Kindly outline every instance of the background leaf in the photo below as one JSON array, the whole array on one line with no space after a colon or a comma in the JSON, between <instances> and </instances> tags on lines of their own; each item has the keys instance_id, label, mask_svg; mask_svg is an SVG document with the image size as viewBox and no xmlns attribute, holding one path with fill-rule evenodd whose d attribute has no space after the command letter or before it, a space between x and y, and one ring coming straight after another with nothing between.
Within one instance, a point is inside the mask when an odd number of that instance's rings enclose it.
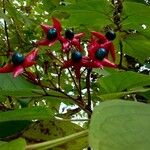
<instances>
[{"instance_id":1,"label":"background leaf","mask_svg":"<svg viewBox=\"0 0 150 150\"><path fill-rule=\"evenodd\" d=\"M148 75L138 74L140 73L128 72L117 72L115 73L114 73L110 75L99 79L100 82L99 83L101 86L105 91L105 93L110 93L119 92L131 89L135 87L140 87L148 85L150 85L150 77Z\"/></svg>"},{"instance_id":2,"label":"background leaf","mask_svg":"<svg viewBox=\"0 0 150 150\"><path fill-rule=\"evenodd\" d=\"M23 137L31 139L34 141L35 140L44 141L56 139L62 137L76 133L83 130L83 128L73 123L66 121L56 120L57 119L53 120L45 120L34 123L29 129L24 132ZM53 150L77 150L82 149L86 147L87 147L87 138L80 138L80 139L72 141L71 142L60 146L56 148L53 148Z\"/></svg>"}]
</instances>

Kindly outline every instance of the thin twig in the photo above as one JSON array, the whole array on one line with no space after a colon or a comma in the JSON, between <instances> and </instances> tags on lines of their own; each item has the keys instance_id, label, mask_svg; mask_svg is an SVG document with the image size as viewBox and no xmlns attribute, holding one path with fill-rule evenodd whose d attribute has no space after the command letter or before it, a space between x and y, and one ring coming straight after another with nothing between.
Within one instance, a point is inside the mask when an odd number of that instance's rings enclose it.
<instances>
[{"instance_id":1,"label":"thin twig","mask_svg":"<svg viewBox=\"0 0 150 150\"><path fill-rule=\"evenodd\" d=\"M82 109L86 111L85 108L85 104L81 101L80 101L77 99L69 95L63 91L62 90L61 88L57 88L51 80L51 84L53 85L54 89L54 91L58 92L64 95L70 99L75 103ZM88 112L89 114L89 111Z\"/></svg>"},{"instance_id":2,"label":"thin twig","mask_svg":"<svg viewBox=\"0 0 150 150\"><path fill-rule=\"evenodd\" d=\"M45 88L42 84L40 78L36 65L35 64L36 76L37 74L38 85L41 87L45 94L46 95L48 96L49 95Z\"/></svg>"},{"instance_id":3,"label":"thin twig","mask_svg":"<svg viewBox=\"0 0 150 150\"><path fill-rule=\"evenodd\" d=\"M78 86L74 77L72 74L73 73L69 70L71 69L68 69L70 75L75 86L80 96L81 90Z\"/></svg>"},{"instance_id":4,"label":"thin twig","mask_svg":"<svg viewBox=\"0 0 150 150\"><path fill-rule=\"evenodd\" d=\"M87 70L86 85L88 97L88 102L87 106L90 110L91 108L91 98L90 85L91 87L90 82L90 77L92 70L93 69L89 68ZM89 119L91 118L90 114L89 117L88 115Z\"/></svg>"},{"instance_id":5,"label":"thin twig","mask_svg":"<svg viewBox=\"0 0 150 150\"><path fill-rule=\"evenodd\" d=\"M4 26L6 38L7 46L8 50L7 52L7 56L8 58L11 51L11 48L9 38L8 29L7 24L4 18ZM5 0L3 0L3 13L6 14L5 4Z\"/></svg>"},{"instance_id":6,"label":"thin twig","mask_svg":"<svg viewBox=\"0 0 150 150\"><path fill-rule=\"evenodd\" d=\"M120 51L120 57L119 66L121 67L122 66L123 56L123 45L121 40L119 41Z\"/></svg>"},{"instance_id":7,"label":"thin twig","mask_svg":"<svg viewBox=\"0 0 150 150\"><path fill-rule=\"evenodd\" d=\"M64 92L60 89L58 89L59 92L66 96L70 99L83 110L89 115L91 115L91 113L92 113L90 109L86 108L86 106L84 102L84 101L79 100L72 97L66 93Z\"/></svg>"},{"instance_id":8,"label":"thin twig","mask_svg":"<svg viewBox=\"0 0 150 150\"><path fill-rule=\"evenodd\" d=\"M52 57L62 64L63 62L51 52L47 50L47 54L51 57Z\"/></svg>"},{"instance_id":9,"label":"thin twig","mask_svg":"<svg viewBox=\"0 0 150 150\"><path fill-rule=\"evenodd\" d=\"M81 76L78 80L80 81L78 81L79 87L79 97L82 101L82 93L81 80Z\"/></svg>"}]
</instances>

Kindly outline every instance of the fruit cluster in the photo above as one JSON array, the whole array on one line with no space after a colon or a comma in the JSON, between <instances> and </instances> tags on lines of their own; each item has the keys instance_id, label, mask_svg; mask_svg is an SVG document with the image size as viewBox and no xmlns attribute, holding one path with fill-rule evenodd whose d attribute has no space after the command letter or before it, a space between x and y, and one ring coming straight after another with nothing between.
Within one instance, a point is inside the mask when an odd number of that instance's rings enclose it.
<instances>
[{"instance_id":1,"label":"fruit cluster","mask_svg":"<svg viewBox=\"0 0 150 150\"><path fill-rule=\"evenodd\" d=\"M77 78L78 79L81 77L80 70L82 67L89 68L103 68L104 66L109 67L117 67L117 65L112 62L108 60L108 54L110 53L112 57L112 60L115 61L115 49L113 43L111 41L115 39L116 35L113 31L109 31L104 35L98 32L92 31L91 34L91 38L87 44L87 49L88 55L84 57L82 53L84 49L81 44L81 40L80 39L86 35L82 33L75 34L73 30L71 29L66 29L63 37L62 32L62 28L61 24L58 19L52 17L53 25L54 26L50 26L45 24L41 24L41 28L42 28L45 34L45 38L38 41L36 43L37 48L35 48L25 56L17 52L12 53L11 56L11 62L5 65L4 67L0 68L0 73L6 73L13 72L13 76L16 77L23 72L25 68L29 67L35 64L35 59L37 55L40 46L50 46L54 45L56 41L60 42L62 46L62 53L66 54L69 56L67 60L63 62L61 69L70 68L68 67L73 67Z\"/></svg>"}]
</instances>

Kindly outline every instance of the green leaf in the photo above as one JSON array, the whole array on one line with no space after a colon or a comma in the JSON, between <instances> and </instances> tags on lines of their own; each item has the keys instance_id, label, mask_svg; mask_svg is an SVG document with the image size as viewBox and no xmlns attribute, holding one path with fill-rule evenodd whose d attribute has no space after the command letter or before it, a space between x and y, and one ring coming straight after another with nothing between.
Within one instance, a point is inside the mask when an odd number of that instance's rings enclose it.
<instances>
[{"instance_id":1,"label":"green leaf","mask_svg":"<svg viewBox=\"0 0 150 150\"><path fill-rule=\"evenodd\" d=\"M8 1L4 4L6 5L6 9L8 13L18 24L22 24L23 22L23 15L18 11L17 10L14 6L15 5L13 5L9 2Z\"/></svg>"},{"instance_id":2,"label":"green leaf","mask_svg":"<svg viewBox=\"0 0 150 150\"><path fill-rule=\"evenodd\" d=\"M12 74L0 74L0 84L1 82L0 87L2 89L10 90L17 89L15 90L20 89L18 90L22 89L26 88L25 89L33 87L31 88L35 88L35 86L29 82L25 80L25 79L21 77L14 78L13 79Z\"/></svg>"},{"instance_id":3,"label":"green leaf","mask_svg":"<svg viewBox=\"0 0 150 150\"><path fill-rule=\"evenodd\" d=\"M150 15L147 14L150 14L150 7L149 5L145 5L140 3L132 2L125 1L123 4L124 11L124 15L126 16L123 16L127 18L122 22L124 27L126 28L129 27L132 29L136 29L140 27L142 28L142 24L146 24L144 25L149 26L150 24Z\"/></svg>"},{"instance_id":4,"label":"green leaf","mask_svg":"<svg viewBox=\"0 0 150 150\"><path fill-rule=\"evenodd\" d=\"M0 145L3 144L7 143L8 142L0 141Z\"/></svg>"},{"instance_id":5,"label":"green leaf","mask_svg":"<svg viewBox=\"0 0 150 150\"><path fill-rule=\"evenodd\" d=\"M31 123L31 121L8 121L6 122L0 122L0 138L6 138L6 137L15 135L21 133L21 131L28 127Z\"/></svg>"},{"instance_id":6,"label":"green leaf","mask_svg":"<svg viewBox=\"0 0 150 150\"><path fill-rule=\"evenodd\" d=\"M45 94L43 90L37 86L33 84L32 84L23 78L21 77L13 78L11 74L0 74L0 95L1 97L5 96L22 97L40 97L44 95ZM51 90L47 90L47 93L51 96L43 97L49 101L53 99L53 100L61 102L61 101L68 102L72 102L68 97L61 93L57 91L53 90L49 89ZM3 101L3 99L0 99L0 101Z\"/></svg>"},{"instance_id":7,"label":"green leaf","mask_svg":"<svg viewBox=\"0 0 150 150\"><path fill-rule=\"evenodd\" d=\"M150 92L148 90L147 92L141 93L139 94L142 96L150 102Z\"/></svg>"},{"instance_id":8,"label":"green leaf","mask_svg":"<svg viewBox=\"0 0 150 150\"><path fill-rule=\"evenodd\" d=\"M25 150L26 143L24 139L17 139L15 140L14 140L8 143L1 144L0 147L1 150Z\"/></svg>"},{"instance_id":9,"label":"green leaf","mask_svg":"<svg viewBox=\"0 0 150 150\"><path fill-rule=\"evenodd\" d=\"M122 22L123 28L123 29L128 30L135 30L136 32L136 34L131 34L126 37L123 42L123 47L124 53L129 55L137 59L138 59L139 62L143 63L150 55L150 49L148 48L150 45L149 41L150 35L150 28L149 30L150 22L150 15L146 15L149 14L150 14L150 6L144 4L146 2L143 0L144 1L138 0L126 0L128 1L124 1L123 6L124 9L123 14L124 16L122 17L127 18ZM144 28L142 27L144 24ZM142 3L143 2L143 5Z\"/></svg>"},{"instance_id":10,"label":"green leaf","mask_svg":"<svg viewBox=\"0 0 150 150\"><path fill-rule=\"evenodd\" d=\"M46 11L51 13L53 9L54 10L56 7L57 6L58 6L60 2L59 0L42 0L43 4L43 7Z\"/></svg>"},{"instance_id":11,"label":"green leaf","mask_svg":"<svg viewBox=\"0 0 150 150\"><path fill-rule=\"evenodd\" d=\"M145 88L147 89L138 89L140 90L132 89L131 91L125 92L117 92L115 93L101 94L97 96L103 101L106 100L110 100L123 97L123 96L131 94L135 94L138 93L139 95L139 92L141 96L143 92L144 93L145 92L150 93L150 88Z\"/></svg>"},{"instance_id":12,"label":"green leaf","mask_svg":"<svg viewBox=\"0 0 150 150\"><path fill-rule=\"evenodd\" d=\"M127 91L133 88L138 87L142 87L148 85L150 85L150 77L148 75L138 74L140 73L128 72L117 72L115 73L114 73L108 76L101 78L100 79L100 86L106 91L103 93L112 93L124 91Z\"/></svg>"},{"instance_id":13,"label":"green leaf","mask_svg":"<svg viewBox=\"0 0 150 150\"><path fill-rule=\"evenodd\" d=\"M30 108L25 108L12 110L5 112L0 112L0 122L10 121L23 120L28 120L39 119L43 119L48 118L53 116L53 114L51 110L47 108L37 107L32 107Z\"/></svg>"},{"instance_id":14,"label":"green leaf","mask_svg":"<svg viewBox=\"0 0 150 150\"><path fill-rule=\"evenodd\" d=\"M39 96L39 94L32 92L35 91L37 89L39 89L38 86L36 86L27 81L23 78L21 77L13 78L11 74L0 74L0 95L3 96L23 96L21 97L25 96L26 97Z\"/></svg>"},{"instance_id":15,"label":"green leaf","mask_svg":"<svg viewBox=\"0 0 150 150\"><path fill-rule=\"evenodd\" d=\"M150 58L150 51L149 46L150 48L149 36L148 38L144 32L142 36L142 32L139 34L134 34L128 37L123 41L123 45L124 53L129 55L139 60L139 62L143 63L149 56Z\"/></svg>"},{"instance_id":16,"label":"green leaf","mask_svg":"<svg viewBox=\"0 0 150 150\"><path fill-rule=\"evenodd\" d=\"M37 139L43 141L53 140L59 138L64 137L71 134L79 132L83 130L84 129L77 125L67 121L55 120L45 120L33 124L28 130L24 132L23 136L27 139ZM59 147L52 149L55 150L77 150L82 149L86 147L87 147L87 138L80 138L80 139L72 141L69 143L62 145Z\"/></svg>"},{"instance_id":17,"label":"green leaf","mask_svg":"<svg viewBox=\"0 0 150 150\"><path fill-rule=\"evenodd\" d=\"M121 101L115 100L117 101L113 101L103 102L98 106L94 109L91 120L89 135L89 140L91 147L95 150L145 150L149 150L150 146L150 106L146 104L135 102L125 101Z\"/></svg>"},{"instance_id":18,"label":"green leaf","mask_svg":"<svg viewBox=\"0 0 150 150\"><path fill-rule=\"evenodd\" d=\"M76 1L76 3L71 4L73 3L66 5L68 6L63 6L59 9L53 13L54 16L56 12L59 13L66 12L70 15L68 19L64 21L67 21L65 22L67 26L71 26L74 27L82 25L83 26L91 27L95 26L101 28L108 24L109 23L111 23L109 16L110 12L110 6L108 1L104 0L79 0L81 1Z\"/></svg>"}]
</instances>

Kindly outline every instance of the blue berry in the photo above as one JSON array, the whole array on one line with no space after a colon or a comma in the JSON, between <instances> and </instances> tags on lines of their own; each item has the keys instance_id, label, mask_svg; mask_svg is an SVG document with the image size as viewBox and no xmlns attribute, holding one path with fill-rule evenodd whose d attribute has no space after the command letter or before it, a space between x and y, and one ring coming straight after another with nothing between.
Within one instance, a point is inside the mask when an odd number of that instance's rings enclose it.
<instances>
[{"instance_id":1,"label":"blue berry","mask_svg":"<svg viewBox=\"0 0 150 150\"><path fill-rule=\"evenodd\" d=\"M105 35L108 40L113 41L116 37L116 33L114 31L110 30L105 34Z\"/></svg>"},{"instance_id":2,"label":"blue berry","mask_svg":"<svg viewBox=\"0 0 150 150\"><path fill-rule=\"evenodd\" d=\"M57 38L57 30L54 28L52 28L48 31L47 36L48 41L49 40L53 40Z\"/></svg>"},{"instance_id":3,"label":"blue berry","mask_svg":"<svg viewBox=\"0 0 150 150\"><path fill-rule=\"evenodd\" d=\"M12 61L14 65L18 65L23 63L24 59L24 56L18 52L15 52L12 56Z\"/></svg>"},{"instance_id":4,"label":"blue berry","mask_svg":"<svg viewBox=\"0 0 150 150\"><path fill-rule=\"evenodd\" d=\"M74 37L74 32L72 30L68 29L65 31L65 37L70 40L72 40Z\"/></svg>"},{"instance_id":5,"label":"blue berry","mask_svg":"<svg viewBox=\"0 0 150 150\"><path fill-rule=\"evenodd\" d=\"M76 51L72 52L72 53L71 57L74 62L78 62L82 59L82 55L79 51Z\"/></svg>"},{"instance_id":6,"label":"blue berry","mask_svg":"<svg viewBox=\"0 0 150 150\"><path fill-rule=\"evenodd\" d=\"M106 49L102 48L100 48L96 51L95 56L98 60L102 60L106 57L104 56L107 56L108 52L107 53Z\"/></svg>"}]
</instances>

